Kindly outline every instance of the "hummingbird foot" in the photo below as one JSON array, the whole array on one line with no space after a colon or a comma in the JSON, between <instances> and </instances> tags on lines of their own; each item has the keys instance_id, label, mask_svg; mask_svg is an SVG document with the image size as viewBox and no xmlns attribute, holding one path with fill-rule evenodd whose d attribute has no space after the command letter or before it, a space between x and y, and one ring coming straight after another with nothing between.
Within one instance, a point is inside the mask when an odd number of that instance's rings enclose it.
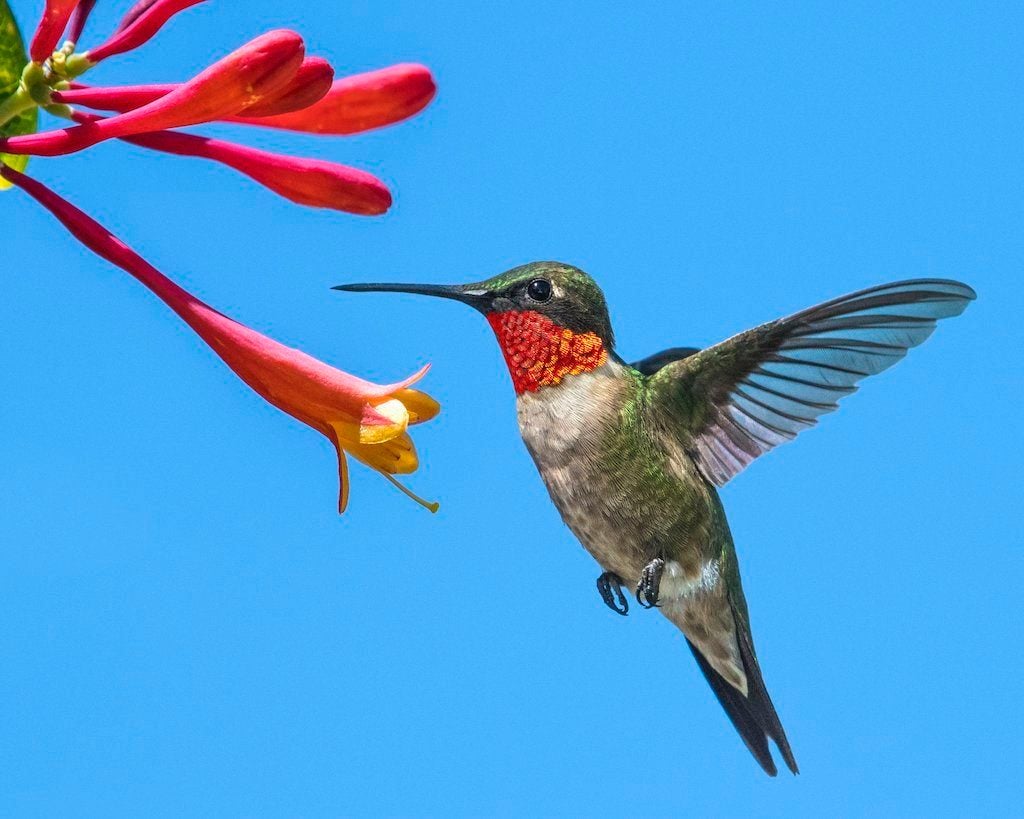
<instances>
[{"instance_id":1,"label":"hummingbird foot","mask_svg":"<svg viewBox=\"0 0 1024 819\"><path fill-rule=\"evenodd\" d=\"M626 616L628 612L628 601L622 590L622 579L613 572L606 571L597 578L597 587L604 603L611 609L622 616Z\"/></svg>"},{"instance_id":2,"label":"hummingbird foot","mask_svg":"<svg viewBox=\"0 0 1024 819\"><path fill-rule=\"evenodd\" d=\"M652 608L658 606L659 589L665 562L662 558L655 558L648 563L642 571L635 593L637 602L644 608Z\"/></svg>"}]
</instances>

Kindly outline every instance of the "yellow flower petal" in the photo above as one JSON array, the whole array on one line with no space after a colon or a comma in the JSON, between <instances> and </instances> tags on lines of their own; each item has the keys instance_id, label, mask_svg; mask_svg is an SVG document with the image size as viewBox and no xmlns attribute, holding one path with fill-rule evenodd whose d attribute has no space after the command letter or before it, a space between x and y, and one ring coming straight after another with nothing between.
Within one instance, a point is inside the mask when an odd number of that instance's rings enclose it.
<instances>
[{"instance_id":1,"label":"yellow flower petal","mask_svg":"<svg viewBox=\"0 0 1024 819\"><path fill-rule=\"evenodd\" d=\"M403 403L409 414L409 424L418 424L433 418L440 412L440 405L437 401L427 394L418 390L410 389L404 389L395 393L395 398Z\"/></svg>"},{"instance_id":2,"label":"yellow flower petal","mask_svg":"<svg viewBox=\"0 0 1024 819\"><path fill-rule=\"evenodd\" d=\"M404 433L388 441L378 444L357 444L346 446L347 450L357 459L366 465L383 473L390 474L411 474L418 466L418 457L412 440L408 433Z\"/></svg>"}]
</instances>

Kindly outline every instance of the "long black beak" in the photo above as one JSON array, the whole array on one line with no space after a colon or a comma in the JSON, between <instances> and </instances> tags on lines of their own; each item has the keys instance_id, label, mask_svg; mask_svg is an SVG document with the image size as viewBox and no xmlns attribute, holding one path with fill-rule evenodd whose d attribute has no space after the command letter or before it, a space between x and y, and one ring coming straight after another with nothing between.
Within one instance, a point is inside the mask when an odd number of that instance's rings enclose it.
<instances>
[{"instance_id":1,"label":"long black beak","mask_svg":"<svg viewBox=\"0 0 1024 819\"><path fill-rule=\"evenodd\" d=\"M390 283L357 283L338 285L331 289L350 292L394 292L433 296L455 300L471 306L483 313L490 311L493 295L490 291L479 285L442 285Z\"/></svg>"}]
</instances>

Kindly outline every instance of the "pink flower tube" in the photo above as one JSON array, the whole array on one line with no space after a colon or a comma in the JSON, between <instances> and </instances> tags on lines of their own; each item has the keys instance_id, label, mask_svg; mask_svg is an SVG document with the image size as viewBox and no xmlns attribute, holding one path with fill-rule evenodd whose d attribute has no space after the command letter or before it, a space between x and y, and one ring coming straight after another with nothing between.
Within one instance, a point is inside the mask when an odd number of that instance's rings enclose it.
<instances>
[{"instance_id":1,"label":"pink flower tube","mask_svg":"<svg viewBox=\"0 0 1024 819\"><path fill-rule=\"evenodd\" d=\"M88 50L84 55L90 63L95 64L108 57L135 49L151 39L173 15L206 0L155 0L144 8L127 24L114 33L107 41L93 49Z\"/></svg>"},{"instance_id":2,"label":"pink flower tube","mask_svg":"<svg viewBox=\"0 0 1024 819\"><path fill-rule=\"evenodd\" d=\"M297 111L309 107L324 97L330 90L334 76L334 69L325 59L317 57L307 57L287 86L273 96L244 109L240 114L253 117L260 117Z\"/></svg>"},{"instance_id":3,"label":"pink flower tube","mask_svg":"<svg viewBox=\"0 0 1024 819\"><path fill-rule=\"evenodd\" d=\"M73 42L78 43L83 32L89 16L97 0L80 0L75 10L68 29L67 38Z\"/></svg>"},{"instance_id":4,"label":"pink flower tube","mask_svg":"<svg viewBox=\"0 0 1024 819\"><path fill-rule=\"evenodd\" d=\"M314 105L300 111L249 121L244 113L234 117L234 121L290 130L322 134L343 135L361 132L392 124L410 117L422 110L433 98L436 92L436 85L429 69L419 64L399 64L387 68L338 79L324 98Z\"/></svg>"},{"instance_id":5,"label":"pink flower tube","mask_svg":"<svg viewBox=\"0 0 1024 819\"><path fill-rule=\"evenodd\" d=\"M155 3L159 0L138 0L125 14L115 30L115 33L123 30L133 23L136 19L148 10Z\"/></svg>"},{"instance_id":6,"label":"pink flower tube","mask_svg":"<svg viewBox=\"0 0 1024 819\"><path fill-rule=\"evenodd\" d=\"M44 11L31 41L29 51L31 59L35 62L41 63L47 59L56 48L72 14L79 0L46 0Z\"/></svg>"},{"instance_id":7,"label":"pink flower tube","mask_svg":"<svg viewBox=\"0 0 1024 819\"><path fill-rule=\"evenodd\" d=\"M316 104L285 114L262 116L250 113L251 108L229 117L229 122L324 134L347 135L393 124L416 114L431 101L436 92L436 86L428 68L417 64L400 64L386 68L335 80L326 94ZM104 87L93 87L76 84L70 89L53 93L53 100L72 105L82 105L99 110L128 111L149 103L179 87L173 84Z\"/></svg>"},{"instance_id":8,"label":"pink flower tube","mask_svg":"<svg viewBox=\"0 0 1024 819\"><path fill-rule=\"evenodd\" d=\"M70 89L52 92L52 99L56 102L72 105L83 105L94 109L114 111L122 113L130 111L157 100L180 87L180 84L158 84L102 87L90 86L74 83Z\"/></svg>"},{"instance_id":9,"label":"pink flower tube","mask_svg":"<svg viewBox=\"0 0 1024 819\"><path fill-rule=\"evenodd\" d=\"M280 195L301 205L325 208L363 215L380 215L391 206L391 196L386 186L371 174L333 162L295 157L259 150L225 141L170 131L160 131L122 138L127 142L151 149L176 155L210 159L235 169ZM76 113L73 117L80 122L92 122L100 119L93 114Z\"/></svg>"},{"instance_id":10,"label":"pink flower tube","mask_svg":"<svg viewBox=\"0 0 1024 819\"><path fill-rule=\"evenodd\" d=\"M127 141L152 149L180 155L207 158L231 167L291 201L307 206L333 209L363 215L378 215L387 211L391 204L391 194L382 182L369 173L328 161L277 154L220 140L164 131L128 137Z\"/></svg>"},{"instance_id":11,"label":"pink flower tube","mask_svg":"<svg viewBox=\"0 0 1024 819\"><path fill-rule=\"evenodd\" d=\"M243 110L239 114L248 117L263 117L299 110L316 103L331 90L334 70L326 60L316 57L307 57L287 86L274 95ZM71 88L53 92L52 99L56 102L124 113L155 101L179 88L180 84L156 84L127 86L95 87L74 83Z\"/></svg>"}]
</instances>

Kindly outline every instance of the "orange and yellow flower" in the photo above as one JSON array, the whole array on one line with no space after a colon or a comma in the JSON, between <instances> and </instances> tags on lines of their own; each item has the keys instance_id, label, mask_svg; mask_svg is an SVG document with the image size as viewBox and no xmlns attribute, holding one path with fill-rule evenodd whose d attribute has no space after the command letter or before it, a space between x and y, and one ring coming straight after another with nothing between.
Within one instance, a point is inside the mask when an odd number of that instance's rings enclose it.
<instances>
[{"instance_id":1,"label":"orange and yellow flower","mask_svg":"<svg viewBox=\"0 0 1024 819\"><path fill-rule=\"evenodd\" d=\"M377 385L341 371L301 351L279 343L213 309L174 283L101 225L37 181L0 164L0 176L28 193L57 217L71 233L93 252L131 274L162 300L197 333L244 382L268 402L325 435L337 449L340 482L339 512L344 511L349 497L346 453L378 472L423 506L435 512L439 504L425 501L398 482L395 476L413 473L420 463L408 428L437 416L440 406L431 396L410 387L424 376L428 367L395 384Z\"/></svg>"}]
</instances>

